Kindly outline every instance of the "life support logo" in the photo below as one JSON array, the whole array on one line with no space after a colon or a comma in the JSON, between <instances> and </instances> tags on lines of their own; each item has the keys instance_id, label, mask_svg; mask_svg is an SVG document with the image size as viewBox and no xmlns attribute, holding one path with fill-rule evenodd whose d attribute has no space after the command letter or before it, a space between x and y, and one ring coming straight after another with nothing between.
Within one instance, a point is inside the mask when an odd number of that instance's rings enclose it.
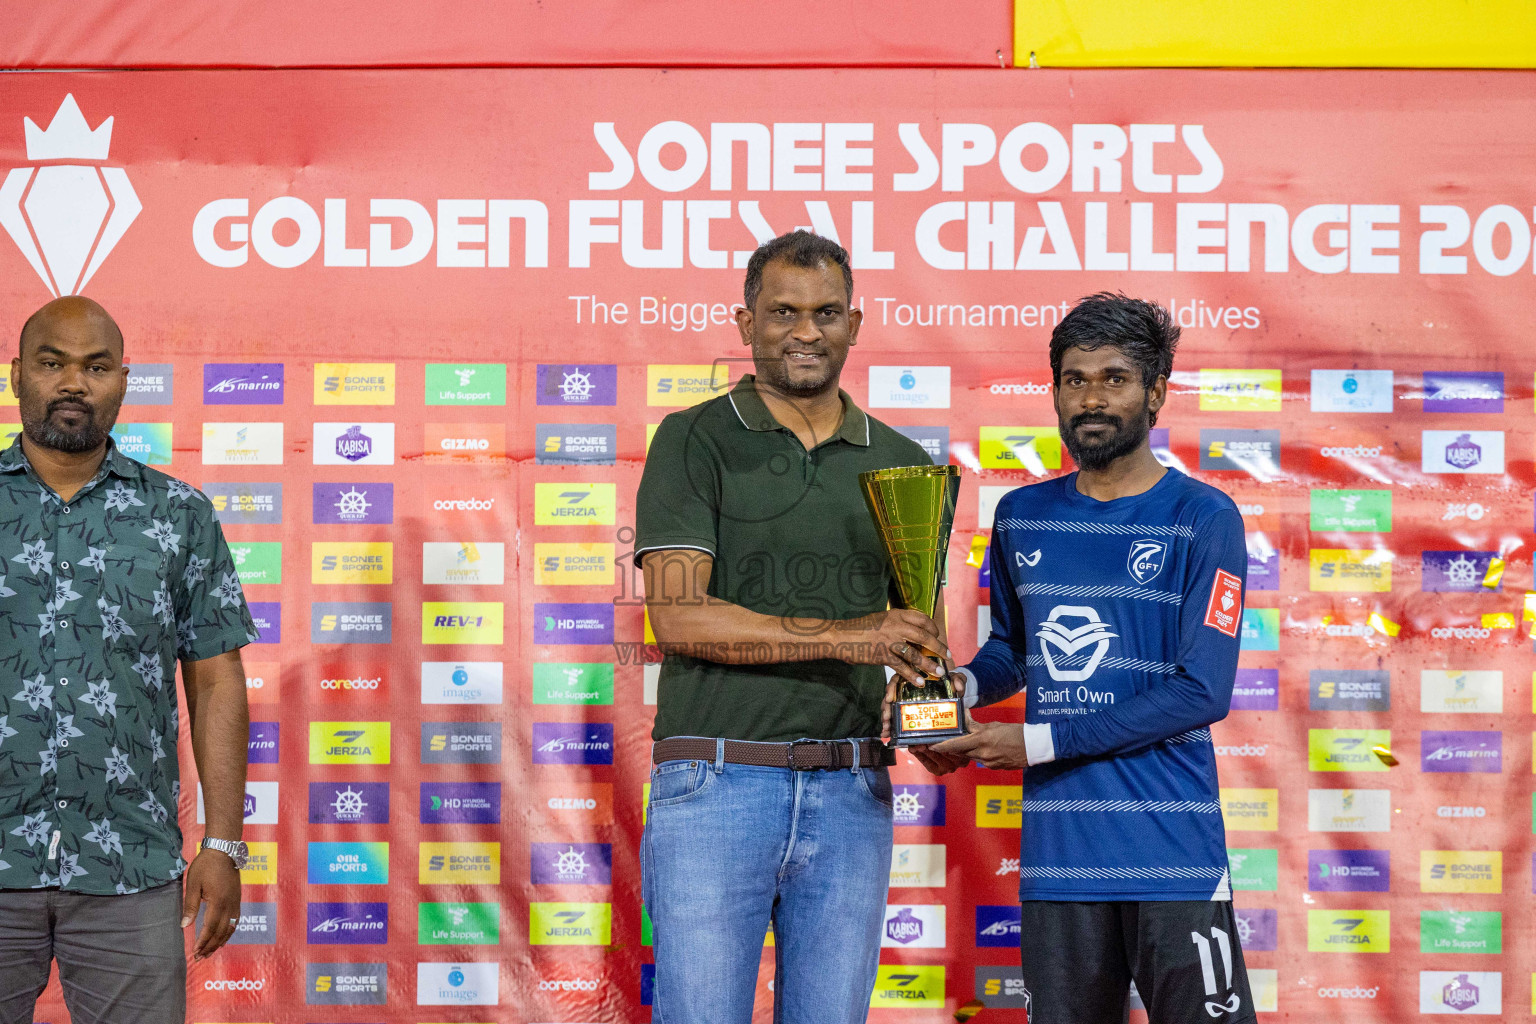
<instances>
[{"instance_id":1,"label":"life support logo","mask_svg":"<svg viewBox=\"0 0 1536 1024\"><path fill-rule=\"evenodd\" d=\"M1052 680L1075 682L1085 681L1092 676L1108 651L1110 640L1118 636L1100 619L1096 610L1089 606L1057 605L1051 612L1047 620L1043 621L1035 635L1040 639L1040 650ZM1093 649L1087 656L1087 662L1081 668L1071 669L1058 666L1053 648L1064 661L1077 659L1091 645ZM1074 627L1062 623L1063 619L1082 619L1084 624Z\"/></svg>"},{"instance_id":2,"label":"life support logo","mask_svg":"<svg viewBox=\"0 0 1536 1024\"><path fill-rule=\"evenodd\" d=\"M78 293L88 282L143 208L123 168L98 166L108 158L114 118L109 117L92 131L71 94L67 94L47 129L41 129L30 117L22 119L28 160L49 162L46 166L13 168L0 185L0 222L28 262L54 296Z\"/></svg>"},{"instance_id":3,"label":"life support logo","mask_svg":"<svg viewBox=\"0 0 1536 1024\"><path fill-rule=\"evenodd\" d=\"M1160 574L1165 564L1167 552L1167 544L1161 540L1141 539L1133 542L1130 548L1127 563L1127 569L1131 576L1141 585L1146 585Z\"/></svg>"}]
</instances>

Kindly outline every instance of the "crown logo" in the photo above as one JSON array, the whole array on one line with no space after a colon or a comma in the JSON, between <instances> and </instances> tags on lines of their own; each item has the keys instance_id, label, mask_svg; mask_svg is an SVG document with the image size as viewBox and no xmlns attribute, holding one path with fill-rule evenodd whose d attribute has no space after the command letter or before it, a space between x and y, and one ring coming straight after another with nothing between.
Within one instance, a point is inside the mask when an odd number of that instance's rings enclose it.
<instances>
[{"instance_id":1,"label":"crown logo","mask_svg":"<svg viewBox=\"0 0 1536 1024\"><path fill-rule=\"evenodd\" d=\"M53 295L79 294L143 209L124 169L80 163L50 163L40 167L14 167L0 183L0 224ZM108 155L114 118L109 117L92 131L72 95L67 93L47 129L40 129L31 118L23 118L28 159L35 161L104 161Z\"/></svg>"},{"instance_id":2,"label":"crown logo","mask_svg":"<svg viewBox=\"0 0 1536 1024\"><path fill-rule=\"evenodd\" d=\"M111 138L113 118L109 117L94 130L90 129L72 94L67 94L47 129L40 129L30 117L23 118L28 159L33 161L76 159L101 161L107 159Z\"/></svg>"}]
</instances>

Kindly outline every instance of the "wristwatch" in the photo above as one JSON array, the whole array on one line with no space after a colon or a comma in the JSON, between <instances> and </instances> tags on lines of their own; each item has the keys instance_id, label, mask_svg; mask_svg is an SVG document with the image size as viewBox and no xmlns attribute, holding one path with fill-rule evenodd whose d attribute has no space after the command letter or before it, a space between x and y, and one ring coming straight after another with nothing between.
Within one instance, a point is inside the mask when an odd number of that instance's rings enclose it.
<instances>
[{"instance_id":1,"label":"wristwatch","mask_svg":"<svg viewBox=\"0 0 1536 1024\"><path fill-rule=\"evenodd\" d=\"M246 842L207 838L203 838L199 845L199 849L212 849L225 854L233 860L237 869L243 869L248 861L248 848Z\"/></svg>"}]
</instances>

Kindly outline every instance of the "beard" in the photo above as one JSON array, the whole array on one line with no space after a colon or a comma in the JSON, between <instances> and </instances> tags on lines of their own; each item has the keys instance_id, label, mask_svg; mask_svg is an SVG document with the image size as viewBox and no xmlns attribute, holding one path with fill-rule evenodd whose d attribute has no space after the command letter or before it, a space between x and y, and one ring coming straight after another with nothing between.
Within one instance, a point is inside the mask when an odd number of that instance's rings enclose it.
<instances>
[{"instance_id":1,"label":"beard","mask_svg":"<svg viewBox=\"0 0 1536 1024\"><path fill-rule=\"evenodd\" d=\"M802 371L791 373L791 364L786 357L754 358L757 381L769 391L788 397L803 398L814 397L836 388L843 363L833 361L831 352L821 351L821 355L826 359L824 370L814 373Z\"/></svg>"},{"instance_id":2,"label":"beard","mask_svg":"<svg viewBox=\"0 0 1536 1024\"><path fill-rule=\"evenodd\" d=\"M34 411L23 410L22 416L24 433L28 439L41 447L65 453L89 452L103 445L108 438L108 430L101 426L97 409L84 401L72 399L56 399L48 404L40 416ZM84 420L75 428L66 428L55 423L53 418L56 411L63 408L79 409L85 412Z\"/></svg>"},{"instance_id":3,"label":"beard","mask_svg":"<svg viewBox=\"0 0 1536 1024\"><path fill-rule=\"evenodd\" d=\"M1092 472L1104 470L1116 460L1137 450L1147 441L1150 429L1149 402L1144 398L1143 408L1127 421L1105 413L1081 413L1069 420L1058 417L1062 442L1080 469ZM1086 441L1078 437L1077 429L1088 424L1104 424L1111 429L1104 434Z\"/></svg>"}]
</instances>

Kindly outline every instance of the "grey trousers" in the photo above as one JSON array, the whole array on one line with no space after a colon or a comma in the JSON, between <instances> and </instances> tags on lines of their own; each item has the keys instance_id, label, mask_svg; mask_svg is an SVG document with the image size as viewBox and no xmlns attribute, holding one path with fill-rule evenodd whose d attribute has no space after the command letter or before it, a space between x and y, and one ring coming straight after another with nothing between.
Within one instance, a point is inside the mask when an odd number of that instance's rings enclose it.
<instances>
[{"instance_id":1,"label":"grey trousers","mask_svg":"<svg viewBox=\"0 0 1536 1024\"><path fill-rule=\"evenodd\" d=\"M56 889L0 890L0 1024L33 1024L35 1003L50 977L50 961L57 960L64 997L73 1024L185 1024L187 956L181 926L182 890L180 880L132 895L89 895Z\"/></svg>"}]
</instances>

